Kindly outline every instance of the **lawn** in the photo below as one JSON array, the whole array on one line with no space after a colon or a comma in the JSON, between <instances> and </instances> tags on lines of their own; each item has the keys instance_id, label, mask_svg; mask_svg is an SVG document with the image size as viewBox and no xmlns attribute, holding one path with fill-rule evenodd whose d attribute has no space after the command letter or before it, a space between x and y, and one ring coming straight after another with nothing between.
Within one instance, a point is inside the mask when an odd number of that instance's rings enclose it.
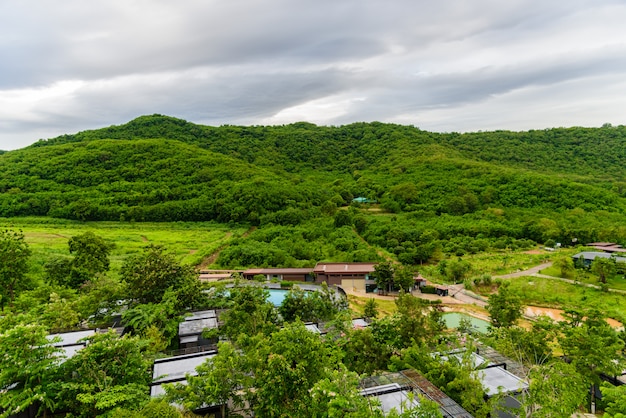
<instances>
[{"instance_id":1,"label":"lawn","mask_svg":"<svg viewBox=\"0 0 626 418\"><path fill-rule=\"evenodd\" d=\"M190 223L181 222L169 223L98 222L77 222L45 218L11 218L9 219L0 219L0 227L4 229L22 230L32 252L32 274L41 277L44 264L53 257L69 255L67 243L70 237L90 231L116 245L111 255L111 273L115 276L126 258L141 251L146 246L151 244L163 246L170 252L176 255L181 262L199 266L204 259L233 238L239 237L246 231L246 227L233 227L228 225L210 222Z\"/></svg>"}]
</instances>

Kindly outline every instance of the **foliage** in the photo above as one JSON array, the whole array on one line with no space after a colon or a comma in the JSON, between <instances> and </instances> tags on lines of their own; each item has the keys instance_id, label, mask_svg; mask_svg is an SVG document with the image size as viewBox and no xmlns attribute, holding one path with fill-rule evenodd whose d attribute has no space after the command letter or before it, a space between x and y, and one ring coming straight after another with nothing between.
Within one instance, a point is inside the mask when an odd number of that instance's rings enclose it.
<instances>
[{"instance_id":1,"label":"foliage","mask_svg":"<svg viewBox=\"0 0 626 418\"><path fill-rule=\"evenodd\" d=\"M263 287L252 285L238 286L230 289L229 304L229 309L220 316L220 320L223 321L223 325L218 329L220 333L232 340L237 340L240 335L249 336L254 336L260 333L262 334L269 335L277 329L278 319L274 306L268 300L268 291Z\"/></svg>"},{"instance_id":2,"label":"foliage","mask_svg":"<svg viewBox=\"0 0 626 418\"><path fill-rule=\"evenodd\" d=\"M601 283L606 284L608 278L615 274L616 268L615 261L607 258L597 257L593 261L591 265L591 271L598 276Z\"/></svg>"},{"instance_id":3,"label":"foliage","mask_svg":"<svg viewBox=\"0 0 626 418\"><path fill-rule=\"evenodd\" d=\"M519 416L531 418L548 418L557 416L570 417L586 401L586 386L582 377L576 370L574 366L559 360L555 360L530 370L530 384L528 390L521 395L522 404L520 408L523 413Z\"/></svg>"},{"instance_id":4,"label":"foliage","mask_svg":"<svg viewBox=\"0 0 626 418\"><path fill-rule=\"evenodd\" d=\"M0 233L0 305L3 310L6 303L12 304L16 296L16 292L26 289L30 286L26 276L29 267L28 262L31 252L22 232L17 232L10 230L2 230Z\"/></svg>"},{"instance_id":5,"label":"foliage","mask_svg":"<svg viewBox=\"0 0 626 418\"><path fill-rule=\"evenodd\" d=\"M375 266L374 278L376 282L377 287L383 291L387 292L392 289L394 274L394 269L391 263L387 261L379 263Z\"/></svg>"},{"instance_id":6,"label":"foliage","mask_svg":"<svg viewBox=\"0 0 626 418\"><path fill-rule=\"evenodd\" d=\"M193 268L189 266L181 265L172 254L165 253L164 247L150 245L145 248L143 254L132 257L123 265L121 275L127 286L128 296L139 303L157 303L161 301L169 288L178 293L177 304L180 308L190 308L199 303L196 299L202 295L198 288L199 284Z\"/></svg>"},{"instance_id":7,"label":"foliage","mask_svg":"<svg viewBox=\"0 0 626 418\"><path fill-rule=\"evenodd\" d=\"M67 411L78 417L92 417L120 407L138 409L149 400L145 388L151 381L151 360L145 353L147 343L135 337L118 337L113 331L103 334L97 334L89 339L87 346L68 359L60 366L58 379L54 384L54 396L58 410Z\"/></svg>"},{"instance_id":8,"label":"foliage","mask_svg":"<svg viewBox=\"0 0 626 418\"><path fill-rule=\"evenodd\" d=\"M349 370L357 373L360 375L369 375L380 370L384 371L393 351L387 341L383 341L375 336L371 328L367 327L368 328L351 330L347 331L337 342L343 353L343 362Z\"/></svg>"},{"instance_id":9,"label":"foliage","mask_svg":"<svg viewBox=\"0 0 626 418\"><path fill-rule=\"evenodd\" d=\"M109 270L109 259L110 253L114 246L92 232L88 231L83 234L70 238L68 242L69 252L73 255L73 259L58 258L50 260L45 266L47 273L49 279L60 285L73 288L77 288L100 273L104 273Z\"/></svg>"},{"instance_id":10,"label":"foliage","mask_svg":"<svg viewBox=\"0 0 626 418\"><path fill-rule=\"evenodd\" d=\"M626 416L626 386L613 386L606 382L602 384L601 389L603 399L606 403L604 418L622 418Z\"/></svg>"},{"instance_id":11,"label":"foliage","mask_svg":"<svg viewBox=\"0 0 626 418\"><path fill-rule=\"evenodd\" d=\"M42 326L34 325L19 325L0 333L0 386L0 417L7 417L15 415L33 405L43 408L52 408L56 405L53 399L55 393L49 388L54 380L54 372L58 364L61 349L52 346L46 336L47 332Z\"/></svg>"},{"instance_id":12,"label":"foliage","mask_svg":"<svg viewBox=\"0 0 626 418\"><path fill-rule=\"evenodd\" d=\"M364 318L369 319L376 319L378 316L378 305L375 299L373 298L369 298L366 302L364 306L363 313Z\"/></svg>"},{"instance_id":13,"label":"foliage","mask_svg":"<svg viewBox=\"0 0 626 418\"><path fill-rule=\"evenodd\" d=\"M520 298L516 294L511 291L510 286L508 282L504 282L500 286L497 293L490 295L487 307L491 320L491 325L496 328L513 326L521 318L522 312L522 306Z\"/></svg>"},{"instance_id":14,"label":"foliage","mask_svg":"<svg viewBox=\"0 0 626 418\"><path fill-rule=\"evenodd\" d=\"M333 291L332 292L324 282L321 287L320 291L304 291L298 286L293 286L285 296L282 303L278 309L283 319L290 322L297 318L305 322L316 322L329 320L335 316L341 309L345 308L345 301Z\"/></svg>"}]
</instances>

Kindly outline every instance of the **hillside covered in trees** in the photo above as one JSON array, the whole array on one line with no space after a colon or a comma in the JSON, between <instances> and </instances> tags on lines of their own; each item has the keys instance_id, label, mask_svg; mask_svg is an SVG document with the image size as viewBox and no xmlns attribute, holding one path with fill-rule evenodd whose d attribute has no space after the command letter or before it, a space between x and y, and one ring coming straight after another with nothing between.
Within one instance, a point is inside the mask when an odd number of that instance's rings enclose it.
<instances>
[{"instance_id":1,"label":"hillside covered in trees","mask_svg":"<svg viewBox=\"0 0 626 418\"><path fill-rule=\"evenodd\" d=\"M407 264L419 264L440 251L460 254L493 248L520 247L552 240L564 243L610 240L626 244L626 228L623 221L626 208L626 127L564 128L527 132L431 133L414 127L379 123L358 123L337 127L323 127L303 122L282 126L201 126L167 116L142 116L126 124L40 141L26 148L0 154L0 217L37 216L96 221L218 221L262 226L256 240L289 253L269 265L302 265L320 257L297 243L311 242L345 225L350 228L332 240L355 261L373 258L371 252L363 253L362 241L391 251ZM251 265L259 263L226 253L223 265ZM355 197L365 197L377 204L354 204ZM275 238L296 243L285 248Z\"/></svg>"}]
</instances>

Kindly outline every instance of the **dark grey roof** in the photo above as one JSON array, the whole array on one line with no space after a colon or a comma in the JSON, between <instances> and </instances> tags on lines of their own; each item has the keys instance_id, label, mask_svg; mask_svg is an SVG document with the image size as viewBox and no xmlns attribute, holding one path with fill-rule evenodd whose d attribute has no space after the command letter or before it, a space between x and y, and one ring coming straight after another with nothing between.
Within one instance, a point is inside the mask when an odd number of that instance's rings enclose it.
<instances>
[{"instance_id":1,"label":"dark grey roof","mask_svg":"<svg viewBox=\"0 0 626 418\"><path fill-rule=\"evenodd\" d=\"M602 258L613 259L617 262L622 262L626 263L626 257L621 257L615 256L609 253L601 252L582 252L572 256L572 258L577 259L581 257L586 260L593 260L596 258Z\"/></svg>"}]
</instances>

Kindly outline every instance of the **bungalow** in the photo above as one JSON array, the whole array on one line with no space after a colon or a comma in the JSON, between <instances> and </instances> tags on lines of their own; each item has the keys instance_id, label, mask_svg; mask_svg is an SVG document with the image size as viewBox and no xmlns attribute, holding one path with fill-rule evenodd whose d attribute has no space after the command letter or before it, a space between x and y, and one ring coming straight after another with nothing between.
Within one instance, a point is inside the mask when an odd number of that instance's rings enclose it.
<instances>
[{"instance_id":1,"label":"bungalow","mask_svg":"<svg viewBox=\"0 0 626 418\"><path fill-rule=\"evenodd\" d=\"M609 253L603 252L581 252L572 256L573 262L574 260L574 265L578 266L582 259L583 267L590 267L593 261L597 258L605 258L615 260L615 262L626 263L626 257L619 257Z\"/></svg>"},{"instance_id":2,"label":"bungalow","mask_svg":"<svg viewBox=\"0 0 626 418\"><path fill-rule=\"evenodd\" d=\"M214 357L218 351L211 351L167 358L155 359L153 366L153 381L150 387L150 397L158 397L165 394L163 385L169 383L176 383L187 384L187 375L192 376L196 376L197 372L196 368L210 358ZM210 416L222 418L222 409L221 405L210 405L202 408L193 412L204 414L214 414Z\"/></svg>"},{"instance_id":3,"label":"bungalow","mask_svg":"<svg viewBox=\"0 0 626 418\"><path fill-rule=\"evenodd\" d=\"M179 342L181 349L189 349L200 346L212 345L215 342L202 337L202 333L206 330L218 328L218 316L216 310L209 310L205 311L192 312L190 316L185 317L183 321L179 323Z\"/></svg>"},{"instance_id":4,"label":"bungalow","mask_svg":"<svg viewBox=\"0 0 626 418\"><path fill-rule=\"evenodd\" d=\"M340 286L344 288L354 289L365 293L367 284L376 286L372 276L375 271L375 267L378 263L318 263L313 270L316 276L316 283L320 283L325 282L329 285L333 285Z\"/></svg>"},{"instance_id":5,"label":"bungalow","mask_svg":"<svg viewBox=\"0 0 626 418\"><path fill-rule=\"evenodd\" d=\"M386 414L395 408L397 412L402 412L404 409L419 405L418 395L435 402L439 405L440 412L444 418L472 418L472 416L458 404L419 373L413 370L405 370L397 373L389 373L368 377L361 381L361 395L368 398L376 398L380 403L380 407Z\"/></svg>"}]
</instances>

